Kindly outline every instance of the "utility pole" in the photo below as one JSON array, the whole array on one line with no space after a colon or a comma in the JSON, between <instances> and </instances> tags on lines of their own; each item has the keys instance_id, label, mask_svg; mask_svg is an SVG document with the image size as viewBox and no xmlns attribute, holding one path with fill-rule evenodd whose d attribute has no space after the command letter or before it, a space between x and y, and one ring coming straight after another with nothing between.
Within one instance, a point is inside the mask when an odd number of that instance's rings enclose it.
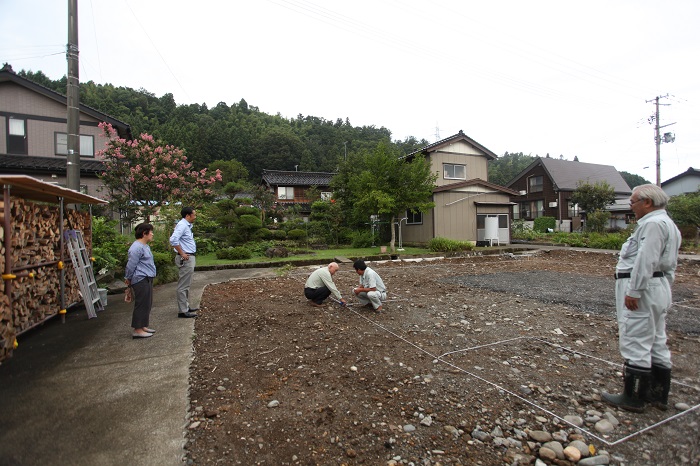
<instances>
[{"instance_id":1,"label":"utility pole","mask_svg":"<svg viewBox=\"0 0 700 466\"><path fill-rule=\"evenodd\" d=\"M67 149L66 184L67 188L77 191L80 189L80 128L79 97L78 20L77 0L68 0L68 41L66 54L68 63L67 86Z\"/></svg>"},{"instance_id":2,"label":"utility pole","mask_svg":"<svg viewBox=\"0 0 700 466\"><path fill-rule=\"evenodd\" d=\"M660 131L660 129L674 124L676 122L661 126L660 123L660 118L659 105L671 105L669 104L659 104L659 98L667 98L668 94L664 96L658 96L651 100L646 101L647 103L651 102L655 102L655 115L650 116L650 124L652 119L655 127L655 137L654 135L656 151L656 185L660 187L661 183L660 168L661 164L660 153L660 146L662 142ZM663 142L673 142L675 138L672 133L665 133Z\"/></svg>"}]
</instances>

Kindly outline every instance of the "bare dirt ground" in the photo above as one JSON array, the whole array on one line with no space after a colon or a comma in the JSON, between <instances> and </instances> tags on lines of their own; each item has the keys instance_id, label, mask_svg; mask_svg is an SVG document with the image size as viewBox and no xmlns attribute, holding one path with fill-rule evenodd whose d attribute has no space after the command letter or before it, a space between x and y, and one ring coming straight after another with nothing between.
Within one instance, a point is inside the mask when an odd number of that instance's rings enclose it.
<instances>
[{"instance_id":1,"label":"bare dirt ground","mask_svg":"<svg viewBox=\"0 0 700 466\"><path fill-rule=\"evenodd\" d=\"M576 464L564 459L547 459L540 449L549 434L564 447L579 438L598 454L607 452L610 464L639 465L700 464L700 379L700 261L680 263L674 288L674 305L668 316L670 346L674 360L670 407L666 413L650 407L641 415L613 409L599 400L603 391L619 392L622 384L614 312L614 255L568 251L542 251L529 256L504 255L416 262L371 263L389 288L389 301L380 314L356 305L344 308L332 303L323 308L310 308L303 296L303 284L311 268L296 268L277 278L220 284L206 288L196 326L195 355L191 371L191 417L188 430L187 461L191 464L452 465L555 464ZM339 289L348 299L358 278L351 265L344 264L335 279ZM595 428L600 418L620 422L611 432L603 433ZM579 416L584 422L578 427L564 416ZM683 412L673 405L685 402L691 409Z\"/></svg>"}]
</instances>

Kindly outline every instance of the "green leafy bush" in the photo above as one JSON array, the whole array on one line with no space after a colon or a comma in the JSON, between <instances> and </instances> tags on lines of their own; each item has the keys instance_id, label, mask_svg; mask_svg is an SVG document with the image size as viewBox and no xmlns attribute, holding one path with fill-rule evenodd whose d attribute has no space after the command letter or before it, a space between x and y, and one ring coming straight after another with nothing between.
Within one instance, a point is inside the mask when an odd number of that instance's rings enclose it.
<instances>
[{"instance_id":1,"label":"green leafy bush","mask_svg":"<svg viewBox=\"0 0 700 466\"><path fill-rule=\"evenodd\" d=\"M273 239L278 240L286 240L287 236L287 232L284 230L271 230L272 236Z\"/></svg>"},{"instance_id":2,"label":"green leafy bush","mask_svg":"<svg viewBox=\"0 0 700 466\"><path fill-rule=\"evenodd\" d=\"M264 240L271 239L273 236L272 231L266 228L261 228L255 232L255 238L258 239Z\"/></svg>"},{"instance_id":3,"label":"green leafy bush","mask_svg":"<svg viewBox=\"0 0 700 466\"><path fill-rule=\"evenodd\" d=\"M556 219L553 217L539 217L534 220L533 230L537 232L548 232L548 229L554 230L556 223Z\"/></svg>"},{"instance_id":4,"label":"green leafy bush","mask_svg":"<svg viewBox=\"0 0 700 466\"><path fill-rule=\"evenodd\" d=\"M251 215L255 216L259 218L260 216L260 210L254 207L246 206L241 206L234 208L234 211L239 217L245 215Z\"/></svg>"},{"instance_id":5,"label":"green leafy bush","mask_svg":"<svg viewBox=\"0 0 700 466\"><path fill-rule=\"evenodd\" d=\"M121 235L117 230L117 221L113 220L109 220L103 217L94 217L92 223L92 255L95 259L93 266L94 271L98 273L103 270L112 274L116 273L121 273L126 264L128 250L132 241L124 235Z\"/></svg>"},{"instance_id":6,"label":"green leafy bush","mask_svg":"<svg viewBox=\"0 0 700 466\"><path fill-rule=\"evenodd\" d=\"M341 227L338 229L337 236L338 244L347 245L351 244L352 238L352 234L353 232L351 228L347 227Z\"/></svg>"},{"instance_id":7,"label":"green leafy bush","mask_svg":"<svg viewBox=\"0 0 700 466\"><path fill-rule=\"evenodd\" d=\"M588 237L588 247L599 249L608 249L619 250L626 240L627 238L620 233L611 233L607 234L591 233Z\"/></svg>"},{"instance_id":8,"label":"green leafy bush","mask_svg":"<svg viewBox=\"0 0 700 466\"><path fill-rule=\"evenodd\" d=\"M364 231L353 231L351 234L351 246L354 248L365 248L370 247L375 244L374 239L370 231L362 230Z\"/></svg>"},{"instance_id":9,"label":"green leafy bush","mask_svg":"<svg viewBox=\"0 0 700 466\"><path fill-rule=\"evenodd\" d=\"M528 240L532 240L539 236L539 234L533 231L529 224L522 219L518 219L513 221L511 225L512 238L515 239Z\"/></svg>"},{"instance_id":10,"label":"green leafy bush","mask_svg":"<svg viewBox=\"0 0 700 466\"><path fill-rule=\"evenodd\" d=\"M245 243L244 247L251 251L254 256L263 256L268 249L276 246L275 241L257 241L253 242Z\"/></svg>"},{"instance_id":11,"label":"green leafy bush","mask_svg":"<svg viewBox=\"0 0 700 466\"><path fill-rule=\"evenodd\" d=\"M291 218L282 224L282 226L289 234L289 231L297 229L301 229L305 231L307 227L306 222L303 221L303 219L295 218Z\"/></svg>"},{"instance_id":12,"label":"green leafy bush","mask_svg":"<svg viewBox=\"0 0 700 466\"><path fill-rule=\"evenodd\" d=\"M604 231L606 223L607 223L610 217L610 213L604 210L601 210L588 213L586 217L586 227L588 231L600 233Z\"/></svg>"},{"instance_id":13,"label":"green leafy bush","mask_svg":"<svg viewBox=\"0 0 700 466\"><path fill-rule=\"evenodd\" d=\"M287 232L287 239L295 241L302 241L306 239L307 235L306 231L301 229L293 229Z\"/></svg>"},{"instance_id":14,"label":"green leafy bush","mask_svg":"<svg viewBox=\"0 0 700 466\"><path fill-rule=\"evenodd\" d=\"M437 237L430 240L428 247L431 251L438 252L450 252L467 251L472 250L474 246L471 242L463 241L458 241L440 237Z\"/></svg>"},{"instance_id":15,"label":"green leafy bush","mask_svg":"<svg viewBox=\"0 0 700 466\"><path fill-rule=\"evenodd\" d=\"M246 247L242 246L232 247L222 249L216 252L217 259L235 260L239 260L248 259L253 257L253 253Z\"/></svg>"}]
</instances>

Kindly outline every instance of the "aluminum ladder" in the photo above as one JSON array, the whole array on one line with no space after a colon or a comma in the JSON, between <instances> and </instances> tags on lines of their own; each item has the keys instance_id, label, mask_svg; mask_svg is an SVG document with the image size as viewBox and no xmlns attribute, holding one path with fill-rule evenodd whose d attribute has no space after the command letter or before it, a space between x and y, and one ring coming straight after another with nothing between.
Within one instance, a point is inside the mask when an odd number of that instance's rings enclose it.
<instances>
[{"instance_id":1,"label":"aluminum ladder","mask_svg":"<svg viewBox=\"0 0 700 466\"><path fill-rule=\"evenodd\" d=\"M92 263L89 256L83 239L83 235L81 231L71 229L64 232L64 236L75 272L79 283L80 289L86 310L89 318L97 317L96 310L102 312L103 308L93 271Z\"/></svg>"}]
</instances>

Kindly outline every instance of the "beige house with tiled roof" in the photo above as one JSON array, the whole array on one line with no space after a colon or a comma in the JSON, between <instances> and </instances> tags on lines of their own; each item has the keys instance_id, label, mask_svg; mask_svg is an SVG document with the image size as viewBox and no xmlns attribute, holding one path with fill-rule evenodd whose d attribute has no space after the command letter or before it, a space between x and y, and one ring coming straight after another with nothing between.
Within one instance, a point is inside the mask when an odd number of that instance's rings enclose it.
<instances>
[{"instance_id":1,"label":"beige house with tiled roof","mask_svg":"<svg viewBox=\"0 0 700 466\"><path fill-rule=\"evenodd\" d=\"M510 220L512 208L511 196L517 196L518 193L505 187L488 182L488 161L497 158L497 155L467 136L460 130L457 134L436 142L406 156L406 161L410 163L411 158L417 154L424 154L437 178L432 197L435 207L428 212L421 214L408 211L401 223L401 235L403 243L426 243L433 238L438 237L484 244L506 244L510 242Z\"/></svg>"},{"instance_id":2,"label":"beige house with tiled roof","mask_svg":"<svg viewBox=\"0 0 700 466\"><path fill-rule=\"evenodd\" d=\"M66 96L17 75L8 64L0 70L0 173L28 175L43 181L65 186L66 182L67 140L67 111ZM80 105L80 178L81 192L94 196L99 196L98 189L102 184L96 175L104 170L103 164L95 154L106 145L106 139L102 138L98 123L108 122L116 129L120 137L132 139L129 125L84 105Z\"/></svg>"}]
</instances>

